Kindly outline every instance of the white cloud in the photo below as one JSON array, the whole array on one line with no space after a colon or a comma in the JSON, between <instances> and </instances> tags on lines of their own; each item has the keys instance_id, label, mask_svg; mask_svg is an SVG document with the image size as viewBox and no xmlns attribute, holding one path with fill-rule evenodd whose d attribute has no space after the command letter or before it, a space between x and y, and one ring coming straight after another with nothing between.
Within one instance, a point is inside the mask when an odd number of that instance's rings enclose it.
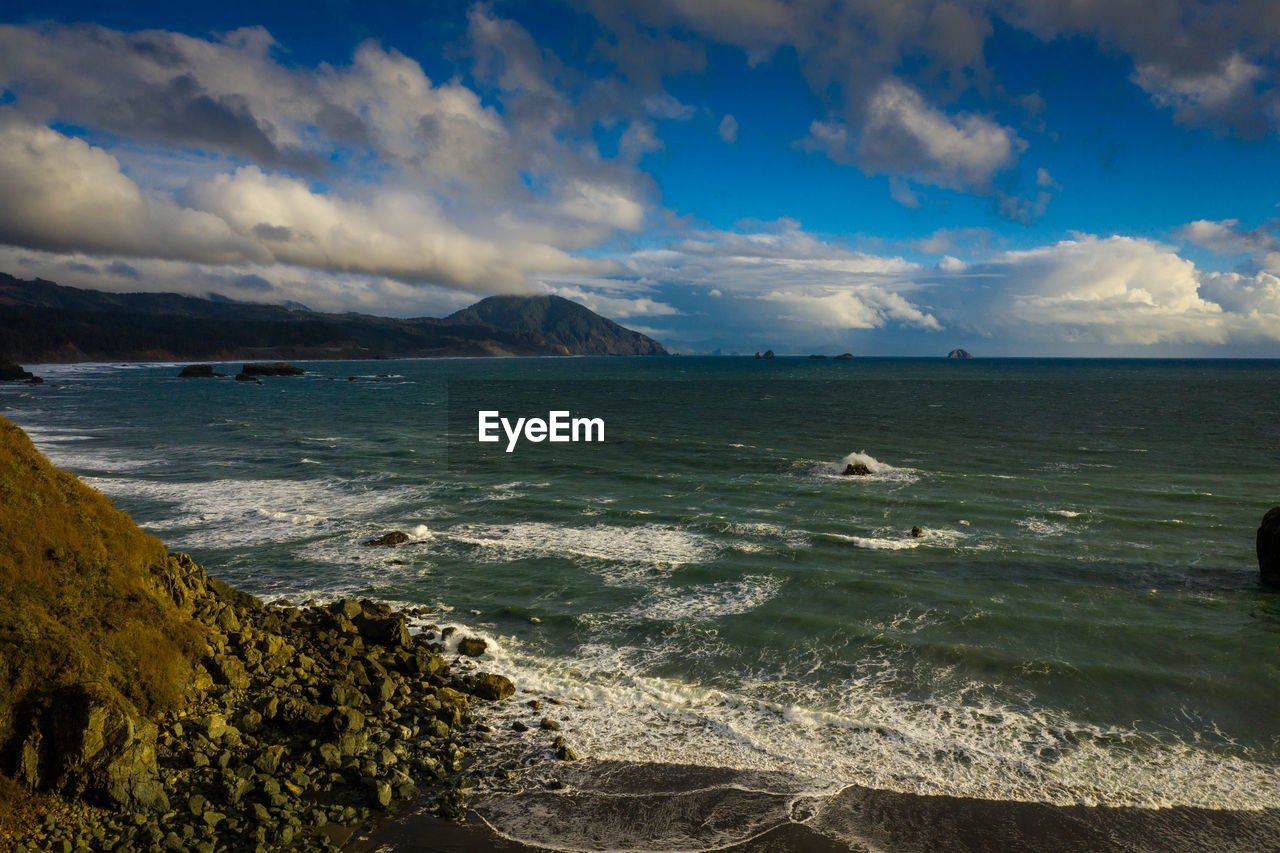
<instances>
[{"instance_id":1,"label":"white cloud","mask_svg":"<svg viewBox=\"0 0 1280 853\"><path fill-rule=\"evenodd\" d=\"M726 114L722 119L718 127L718 134L722 141L729 144L736 142L739 128L738 122L732 114Z\"/></svg>"},{"instance_id":2,"label":"white cloud","mask_svg":"<svg viewBox=\"0 0 1280 853\"><path fill-rule=\"evenodd\" d=\"M1003 253L979 268L997 283L980 306L973 305L965 323L973 327L995 327L1016 337L1091 342L1106 345L1182 342L1225 343L1230 333L1222 307L1200 297L1200 274L1193 263L1178 256L1171 248L1146 240L1120 236L1101 238L1086 235L1040 248Z\"/></svg>"},{"instance_id":3,"label":"white cloud","mask_svg":"<svg viewBox=\"0 0 1280 853\"><path fill-rule=\"evenodd\" d=\"M210 262L234 263L268 260L269 254L255 242L233 232L224 221L207 213L181 208L165 195L146 192L120 171L119 161L104 151L45 127L32 126L10 116L0 119L0 241L53 251L79 250L92 253L179 258Z\"/></svg>"},{"instance_id":4,"label":"white cloud","mask_svg":"<svg viewBox=\"0 0 1280 853\"><path fill-rule=\"evenodd\" d=\"M869 174L906 175L919 182L950 189L989 192L993 175L1013 164L1026 145L1015 132L985 117L969 113L951 117L927 104L918 91L895 79L889 79L882 84L871 99L857 149L858 164Z\"/></svg>"},{"instance_id":5,"label":"white cloud","mask_svg":"<svg viewBox=\"0 0 1280 853\"><path fill-rule=\"evenodd\" d=\"M1222 59L1217 67L1200 70L1179 70L1160 63L1139 64L1132 80L1149 94L1156 105L1175 109L1175 121L1194 126L1211 125L1224 118L1228 124L1251 135L1256 132L1249 126L1258 122L1261 117L1248 115L1249 107L1255 103L1255 85L1265 77L1265 71L1261 66L1247 60L1238 53L1232 53Z\"/></svg>"}]
</instances>

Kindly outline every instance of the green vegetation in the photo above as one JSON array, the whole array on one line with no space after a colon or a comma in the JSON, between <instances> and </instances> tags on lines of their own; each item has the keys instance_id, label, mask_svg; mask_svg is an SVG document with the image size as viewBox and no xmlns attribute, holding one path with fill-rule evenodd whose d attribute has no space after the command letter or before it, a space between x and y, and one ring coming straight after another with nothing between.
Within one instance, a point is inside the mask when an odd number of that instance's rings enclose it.
<instances>
[{"instance_id":1,"label":"green vegetation","mask_svg":"<svg viewBox=\"0 0 1280 853\"><path fill-rule=\"evenodd\" d=\"M148 715L180 703L201 636L200 627L183 614L164 587L168 559L164 544L142 531L102 495L49 463L19 428L0 417L0 739L6 771L14 765L27 722L70 689L93 684L93 692Z\"/></svg>"}]
</instances>

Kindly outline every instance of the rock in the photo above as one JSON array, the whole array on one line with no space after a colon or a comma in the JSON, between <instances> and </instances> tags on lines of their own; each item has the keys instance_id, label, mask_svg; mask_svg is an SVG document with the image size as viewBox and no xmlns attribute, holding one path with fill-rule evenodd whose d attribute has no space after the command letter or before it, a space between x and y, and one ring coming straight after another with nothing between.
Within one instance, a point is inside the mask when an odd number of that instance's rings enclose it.
<instances>
[{"instance_id":1,"label":"rock","mask_svg":"<svg viewBox=\"0 0 1280 853\"><path fill-rule=\"evenodd\" d=\"M261 385L261 381L254 376L242 372L235 375L234 380L240 382L254 382Z\"/></svg>"},{"instance_id":2,"label":"rock","mask_svg":"<svg viewBox=\"0 0 1280 853\"><path fill-rule=\"evenodd\" d=\"M957 348L952 350L947 357L951 359L970 359L974 357L968 352L962 349Z\"/></svg>"},{"instance_id":3,"label":"rock","mask_svg":"<svg viewBox=\"0 0 1280 853\"><path fill-rule=\"evenodd\" d=\"M836 360L853 360L854 358L853 353L843 353L837 356L836 355Z\"/></svg>"},{"instance_id":4,"label":"rock","mask_svg":"<svg viewBox=\"0 0 1280 853\"><path fill-rule=\"evenodd\" d=\"M924 534L923 530L920 526L916 525L911 528L910 534L914 538L921 538Z\"/></svg>"},{"instance_id":5,"label":"rock","mask_svg":"<svg viewBox=\"0 0 1280 853\"><path fill-rule=\"evenodd\" d=\"M391 785L387 781L370 779L370 804L381 809L385 809L389 807L392 797Z\"/></svg>"},{"instance_id":6,"label":"rock","mask_svg":"<svg viewBox=\"0 0 1280 853\"><path fill-rule=\"evenodd\" d=\"M225 374L215 372L212 365L206 364L191 364L183 367L179 374L179 378L212 378L225 376Z\"/></svg>"},{"instance_id":7,"label":"rock","mask_svg":"<svg viewBox=\"0 0 1280 853\"><path fill-rule=\"evenodd\" d=\"M762 356L760 352L756 351L754 355L754 358L758 360L762 358Z\"/></svg>"},{"instance_id":8,"label":"rock","mask_svg":"<svg viewBox=\"0 0 1280 853\"><path fill-rule=\"evenodd\" d=\"M360 732L365 726L365 717L361 712L353 708L345 707L340 707L335 709L331 718L331 723L334 731L339 733L348 732Z\"/></svg>"},{"instance_id":9,"label":"rock","mask_svg":"<svg viewBox=\"0 0 1280 853\"><path fill-rule=\"evenodd\" d=\"M507 678L503 676L489 673L479 673L475 677L470 689L473 695L485 700L496 701L504 699L514 694L515 690L514 684Z\"/></svg>"},{"instance_id":10,"label":"rock","mask_svg":"<svg viewBox=\"0 0 1280 853\"><path fill-rule=\"evenodd\" d=\"M352 599L341 599L329 605L328 611L332 614L341 616L348 620L355 620L363 615L363 610L358 602Z\"/></svg>"},{"instance_id":11,"label":"rock","mask_svg":"<svg viewBox=\"0 0 1280 853\"><path fill-rule=\"evenodd\" d=\"M775 354L773 350L769 349L770 350L765 351L761 357L765 359L771 359L775 358Z\"/></svg>"},{"instance_id":12,"label":"rock","mask_svg":"<svg viewBox=\"0 0 1280 853\"><path fill-rule=\"evenodd\" d=\"M268 376L298 376L306 374L304 370L284 362L277 362L273 363L253 363L244 365L242 373L251 377Z\"/></svg>"},{"instance_id":13,"label":"rock","mask_svg":"<svg viewBox=\"0 0 1280 853\"><path fill-rule=\"evenodd\" d=\"M539 726L542 730L551 731L557 731L561 729L561 727L559 723L545 716L540 722Z\"/></svg>"},{"instance_id":14,"label":"rock","mask_svg":"<svg viewBox=\"0 0 1280 853\"><path fill-rule=\"evenodd\" d=\"M1271 508L1265 515L1256 535L1256 552L1259 565L1261 583L1265 585L1280 588L1280 506Z\"/></svg>"},{"instance_id":15,"label":"rock","mask_svg":"<svg viewBox=\"0 0 1280 853\"><path fill-rule=\"evenodd\" d=\"M514 731L522 733L529 731L529 726L521 721L518 720L513 722L511 727Z\"/></svg>"},{"instance_id":16,"label":"rock","mask_svg":"<svg viewBox=\"0 0 1280 853\"><path fill-rule=\"evenodd\" d=\"M394 649L409 648L412 644L412 638L409 634L403 615L397 615L384 618L365 618L357 620L355 624L360 634L366 641Z\"/></svg>"},{"instance_id":17,"label":"rock","mask_svg":"<svg viewBox=\"0 0 1280 853\"><path fill-rule=\"evenodd\" d=\"M457 649L459 654L470 657L479 657L484 653L487 647L487 642L480 638L468 637L459 641Z\"/></svg>"},{"instance_id":18,"label":"rock","mask_svg":"<svg viewBox=\"0 0 1280 853\"><path fill-rule=\"evenodd\" d=\"M401 544L410 541L410 537L405 533L401 531L392 531L376 538L366 541L364 544L369 547L389 547Z\"/></svg>"},{"instance_id":19,"label":"rock","mask_svg":"<svg viewBox=\"0 0 1280 853\"><path fill-rule=\"evenodd\" d=\"M866 476L872 473L868 466L860 462L847 464L841 476Z\"/></svg>"},{"instance_id":20,"label":"rock","mask_svg":"<svg viewBox=\"0 0 1280 853\"><path fill-rule=\"evenodd\" d=\"M811 359L826 359L827 357L826 355L816 354L812 354L808 357Z\"/></svg>"},{"instance_id":21,"label":"rock","mask_svg":"<svg viewBox=\"0 0 1280 853\"><path fill-rule=\"evenodd\" d=\"M36 378L33 374L25 370L18 364L12 361L7 357L0 357L0 381L27 381Z\"/></svg>"}]
</instances>

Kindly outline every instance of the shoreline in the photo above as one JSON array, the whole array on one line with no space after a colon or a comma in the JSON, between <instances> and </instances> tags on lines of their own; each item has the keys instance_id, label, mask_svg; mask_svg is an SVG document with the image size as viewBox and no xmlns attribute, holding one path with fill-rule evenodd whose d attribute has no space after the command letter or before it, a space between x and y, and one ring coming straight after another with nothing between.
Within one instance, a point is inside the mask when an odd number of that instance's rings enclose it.
<instances>
[{"instance_id":1,"label":"shoreline","mask_svg":"<svg viewBox=\"0 0 1280 853\"><path fill-rule=\"evenodd\" d=\"M380 849L408 853L503 851L720 851L727 853L834 853L872 850L887 853L1114 853L1170 853L1247 853L1280 847L1280 808L1257 811L1227 811L1189 807L1153 808L1056 805L1041 803L905 794L850 785L827 799L778 792L768 796L750 786L751 774L697 766L584 761L562 769L565 788L537 786L504 800L502 794L476 792L465 823L442 825L438 819L410 806L371 833L366 845L350 848L357 853ZM520 831L510 832L502 820L517 809L526 815ZM725 823L736 815L744 817L738 830ZM591 787L604 780L608 787Z\"/></svg>"}]
</instances>

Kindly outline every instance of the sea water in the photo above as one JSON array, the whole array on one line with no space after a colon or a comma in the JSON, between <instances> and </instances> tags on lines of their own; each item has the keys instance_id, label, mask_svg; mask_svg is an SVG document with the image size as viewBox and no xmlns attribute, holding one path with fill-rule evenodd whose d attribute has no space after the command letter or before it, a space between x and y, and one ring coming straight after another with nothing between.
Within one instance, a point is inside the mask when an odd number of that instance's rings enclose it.
<instances>
[{"instance_id":1,"label":"sea water","mask_svg":"<svg viewBox=\"0 0 1280 853\"><path fill-rule=\"evenodd\" d=\"M769 774L816 796L852 785L897 792L1061 804L1264 809L1280 806L1280 597L1259 587L1253 534L1263 512L1280 501L1280 361L847 360L668 357L301 362L308 375L253 383L178 378L175 365L46 365L46 385L0 390L3 414L28 431L41 451L100 490L173 549L188 551L212 573L269 600L357 596L436 607L430 622L489 640L482 667L508 675L532 696L555 698L570 745L586 760L671 763ZM479 408L526 416L561 409L605 420L604 442L481 446L475 439ZM363 541L397 528L414 540L397 548L365 548ZM848 462L863 462L870 475L842 477Z\"/></svg>"}]
</instances>

